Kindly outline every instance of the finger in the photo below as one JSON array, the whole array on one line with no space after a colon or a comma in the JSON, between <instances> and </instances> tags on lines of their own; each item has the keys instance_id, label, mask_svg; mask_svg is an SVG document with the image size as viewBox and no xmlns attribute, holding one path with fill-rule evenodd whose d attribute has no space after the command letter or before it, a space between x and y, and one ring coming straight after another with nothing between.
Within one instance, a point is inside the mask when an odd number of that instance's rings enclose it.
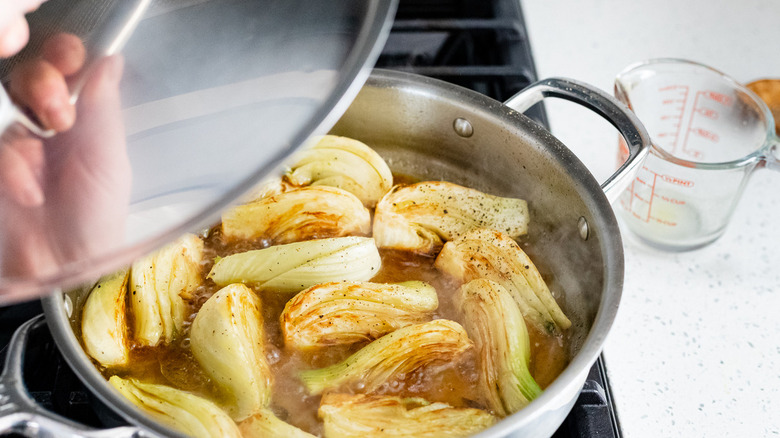
<instances>
[{"instance_id":1,"label":"finger","mask_svg":"<svg viewBox=\"0 0 780 438\"><path fill-rule=\"evenodd\" d=\"M34 207L42 205L44 201L44 196L40 181L40 173L43 162L42 142L37 139L26 137L13 140L12 144L5 144L0 147L0 186L3 193L17 203L25 207Z\"/></svg>"},{"instance_id":2,"label":"finger","mask_svg":"<svg viewBox=\"0 0 780 438\"><path fill-rule=\"evenodd\" d=\"M75 108L69 101L70 97L68 88L62 73L50 63L42 59L38 59L23 63L13 70L10 76L10 91L11 95L34 113L45 127L60 132L68 130L73 124L75 119Z\"/></svg>"},{"instance_id":3,"label":"finger","mask_svg":"<svg viewBox=\"0 0 780 438\"><path fill-rule=\"evenodd\" d=\"M44 41L42 49L42 55L44 59L50 63L64 75L68 76L73 74L80 70L83 66L86 58L86 50L80 38L75 35L66 33L60 33Z\"/></svg>"},{"instance_id":4,"label":"finger","mask_svg":"<svg viewBox=\"0 0 780 438\"><path fill-rule=\"evenodd\" d=\"M17 15L5 26L0 26L0 58L10 57L22 49L26 44L29 38L29 29L26 20L23 15Z\"/></svg>"}]
</instances>

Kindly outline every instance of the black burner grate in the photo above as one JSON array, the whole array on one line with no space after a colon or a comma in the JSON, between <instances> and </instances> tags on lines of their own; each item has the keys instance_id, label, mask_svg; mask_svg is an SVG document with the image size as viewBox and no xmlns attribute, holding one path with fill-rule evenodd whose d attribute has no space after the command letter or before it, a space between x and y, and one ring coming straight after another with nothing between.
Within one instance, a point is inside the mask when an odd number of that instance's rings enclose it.
<instances>
[{"instance_id":1,"label":"black burner grate","mask_svg":"<svg viewBox=\"0 0 780 438\"><path fill-rule=\"evenodd\" d=\"M377 67L406 71L447 81L476 91L500 101L506 100L536 80L537 76L525 30L524 19L518 1L487 1L481 0L461 1L423 0L419 1L401 1L391 33L377 63ZM547 120L542 106L538 105L527 112L530 117L547 127Z\"/></svg>"}]
</instances>

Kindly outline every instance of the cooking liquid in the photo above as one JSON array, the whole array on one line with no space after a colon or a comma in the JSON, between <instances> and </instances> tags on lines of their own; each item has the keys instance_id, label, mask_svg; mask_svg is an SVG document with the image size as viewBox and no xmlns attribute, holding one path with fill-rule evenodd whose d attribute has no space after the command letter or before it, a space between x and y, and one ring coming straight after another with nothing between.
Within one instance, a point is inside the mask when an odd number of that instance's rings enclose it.
<instances>
[{"instance_id":1,"label":"cooking liquid","mask_svg":"<svg viewBox=\"0 0 780 438\"><path fill-rule=\"evenodd\" d=\"M264 291L257 294L261 297L266 341L265 350L273 375L272 409L279 418L315 435L322 436L322 423L316 418L321 396L309 396L296 375L300 370L324 367L339 362L367 344L359 344L343 347L331 347L315 352L295 352L284 348L280 324L280 316L286 302L294 295ZM130 368L121 372L114 370L102 370L107 379L114 374L174 386L219 402L227 399L194 359L189 349L189 327L203 303L220 288L206 278L193 295L190 316L185 324L184 336L173 345L152 347L133 346L130 356ZM444 402L456 407L471 407L485 409L478 386L479 360L478 352L471 348L457 361L433 365L394 381L387 382L377 393L410 397L421 397L430 401ZM439 272L433 265L435 258L400 251L380 250L383 266L372 281L379 282L425 281L436 287L440 306L431 317L462 321L452 299L460 284ZM560 374L568 363L565 336L552 337L529 327L531 354L530 372L543 390ZM222 239L218 228L213 228L206 239L203 272L204 277L211 269L214 258L269 246L267 241L244 242L228 245ZM361 393L359 382L350 386L339 388L339 392ZM132 321L128 319L128 327L132 329Z\"/></svg>"}]
</instances>

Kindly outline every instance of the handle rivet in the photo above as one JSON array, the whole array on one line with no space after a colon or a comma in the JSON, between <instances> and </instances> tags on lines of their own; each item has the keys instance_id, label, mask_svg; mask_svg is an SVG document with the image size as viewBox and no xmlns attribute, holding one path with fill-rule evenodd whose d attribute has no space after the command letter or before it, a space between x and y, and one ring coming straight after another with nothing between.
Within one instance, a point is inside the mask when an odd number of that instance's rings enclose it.
<instances>
[{"instance_id":1,"label":"handle rivet","mask_svg":"<svg viewBox=\"0 0 780 438\"><path fill-rule=\"evenodd\" d=\"M463 118L456 118L453 123L453 128L457 135L466 138L473 136L473 127L469 121Z\"/></svg>"},{"instance_id":2,"label":"handle rivet","mask_svg":"<svg viewBox=\"0 0 780 438\"><path fill-rule=\"evenodd\" d=\"M587 221L584 217L580 217L578 221L578 228L579 234L582 240L584 241L588 239L589 235L589 226Z\"/></svg>"}]
</instances>

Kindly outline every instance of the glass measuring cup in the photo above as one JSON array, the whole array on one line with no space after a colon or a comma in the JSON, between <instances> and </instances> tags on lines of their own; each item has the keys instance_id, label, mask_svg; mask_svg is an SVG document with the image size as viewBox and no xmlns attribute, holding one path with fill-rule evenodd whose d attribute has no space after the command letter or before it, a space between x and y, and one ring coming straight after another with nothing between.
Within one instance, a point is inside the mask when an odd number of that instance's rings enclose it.
<instances>
[{"instance_id":1,"label":"glass measuring cup","mask_svg":"<svg viewBox=\"0 0 780 438\"><path fill-rule=\"evenodd\" d=\"M633 182L621 196L615 209L626 225L641 241L658 248L677 251L693 249L709 244L722 235L751 173L756 169L765 166L780 171L780 160L777 155L779 140L775 133L772 115L765 103L754 93L723 73L701 64L677 59L655 59L630 66L615 78L615 96L634 111L649 132L652 142L651 150ZM621 144L621 154L625 154L625 147Z\"/></svg>"}]
</instances>

